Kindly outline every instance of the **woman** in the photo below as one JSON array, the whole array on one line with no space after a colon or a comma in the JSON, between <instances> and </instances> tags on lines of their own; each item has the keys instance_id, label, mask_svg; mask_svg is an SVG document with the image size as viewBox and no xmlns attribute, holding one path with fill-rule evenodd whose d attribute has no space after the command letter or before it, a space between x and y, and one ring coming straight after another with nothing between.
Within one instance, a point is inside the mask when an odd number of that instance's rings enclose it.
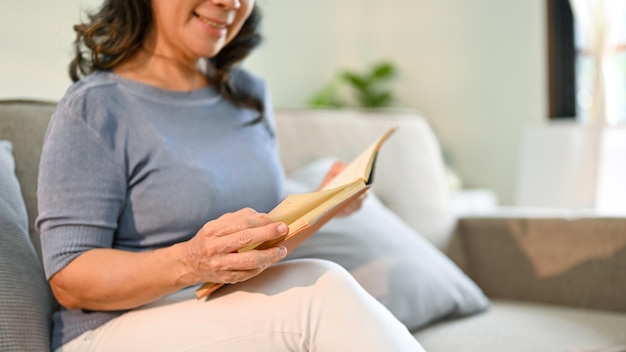
<instances>
[{"instance_id":1,"label":"woman","mask_svg":"<svg viewBox=\"0 0 626 352\"><path fill-rule=\"evenodd\" d=\"M69 69L74 82L59 104L46 134L40 169L38 228L41 234L45 271L62 309L54 315L52 347L58 351L118 351L123 350L180 351L329 351L353 348L362 351L415 351L421 348L401 324L337 265L319 260L288 261L274 265L287 255L285 247L237 252L241 247L283 236L287 231L285 224L271 221L265 213L280 201L284 178L276 150L270 106L262 81L235 67L260 41L257 32L260 16L252 0L106 0L98 13L89 17L89 23L77 25L76 55ZM195 299L194 288L206 281L239 284L223 288L206 301Z\"/></svg>"}]
</instances>

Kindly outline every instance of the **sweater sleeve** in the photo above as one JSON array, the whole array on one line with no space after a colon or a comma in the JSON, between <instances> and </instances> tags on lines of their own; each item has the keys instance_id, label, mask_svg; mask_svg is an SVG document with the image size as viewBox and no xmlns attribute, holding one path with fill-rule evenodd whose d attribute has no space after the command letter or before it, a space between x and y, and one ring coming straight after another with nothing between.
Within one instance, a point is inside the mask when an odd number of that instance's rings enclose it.
<instances>
[{"instance_id":1,"label":"sweater sleeve","mask_svg":"<svg viewBox=\"0 0 626 352\"><path fill-rule=\"evenodd\" d=\"M63 107L59 106L52 119L45 138L40 164L38 184L38 207L39 215L36 221L36 225L40 234L44 267L48 279L83 252L96 248L112 248L117 227L117 220L125 204L127 184L122 160L116 160L110 143L105 143L101 131L90 127L83 116Z\"/></svg>"}]
</instances>

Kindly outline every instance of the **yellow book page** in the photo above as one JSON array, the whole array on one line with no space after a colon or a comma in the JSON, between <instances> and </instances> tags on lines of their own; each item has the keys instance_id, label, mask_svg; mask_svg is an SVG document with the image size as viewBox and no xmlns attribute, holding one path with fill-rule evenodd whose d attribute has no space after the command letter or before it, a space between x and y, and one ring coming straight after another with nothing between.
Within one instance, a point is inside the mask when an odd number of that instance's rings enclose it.
<instances>
[{"instance_id":1,"label":"yellow book page","mask_svg":"<svg viewBox=\"0 0 626 352\"><path fill-rule=\"evenodd\" d=\"M321 204L341 191L342 186L337 188L317 191L313 192L297 194L290 194L268 214L271 219L275 221L281 221L290 224L306 214L312 209Z\"/></svg>"},{"instance_id":2,"label":"yellow book page","mask_svg":"<svg viewBox=\"0 0 626 352\"><path fill-rule=\"evenodd\" d=\"M322 202L315 205L307 209L306 213L300 214L294 221L286 222L289 230L288 234L279 239L256 244L240 249L239 252L254 249L260 247L266 248L277 245L299 234L301 229L314 225L329 212L334 211L335 208L360 191L367 187L361 179L338 188L332 189L333 194ZM275 221L282 221L276 215L270 212L269 216ZM286 216L292 218L291 213ZM299 206L299 210L304 209Z\"/></svg>"},{"instance_id":3,"label":"yellow book page","mask_svg":"<svg viewBox=\"0 0 626 352\"><path fill-rule=\"evenodd\" d=\"M295 231L305 226L313 224L326 213L335 208L339 204L346 200L366 186L362 180L356 180L349 184L344 185L338 188L334 188L333 190L339 190L339 191L319 205L289 224L290 232L292 229Z\"/></svg>"},{"instance_id":4,"label":"yellow book page","mask_svg":"<svg viewBox=\"0 0 626 352\"><path fill-rule=\"evenodd\" d=\"M289 228L289 232L292 233L298 228L293 225L299 218L304 216L313 209L327 201L342 190L342 187L332 189L298 194L290 194L273 209L267 214L274 222L285 222ZM261 245L263 243L256 243L237 250L238 252L242 252L254 249Z\"/></svg>"},{"instance_id":5,"label":"yellow book page","mask_svg":"<svg viewBox=\"0 0 626 352\"><path fill-rule=\"evenodd\" d=\"M285 240L290 238L292 234L296 234L303 227L314 224L318 219L361 189L365 187L363 180L358 180L349 184L329 190L290 195L271 211L268 215L273 221L281 221L286 223L289 229L288 235L276 240L265 243L256 243L245 247L238 250L238 252L248 251L269 243L275 245Z\"/></svg>"},{"instance_id":6,"label":"yellow book page","mask_svg":"<svg viewBox=\"0 0 626 352\"><path fill-rule=\"evenodd\" d=\"M397 128L393 127L386 131L383 135L346 166L347 167L343 170L322 188L322 190L332 189L359 179L366 181L368 180L376 154L382 145Z\"/></svg>"}]
</instances>

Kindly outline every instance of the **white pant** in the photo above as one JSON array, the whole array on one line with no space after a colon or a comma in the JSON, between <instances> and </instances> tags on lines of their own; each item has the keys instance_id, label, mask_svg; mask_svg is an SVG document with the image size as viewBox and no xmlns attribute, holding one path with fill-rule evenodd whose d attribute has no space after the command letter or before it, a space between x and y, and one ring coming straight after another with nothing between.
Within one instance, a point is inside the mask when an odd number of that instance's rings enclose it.
<instances>
[{"instance_id":1,"label":"white pant","mask_svg":"<svg viewBox=\"0 0 626 352\"><path fill-rule=\"evenodd\" d=\"M320 351L324 352L341 351L377 352L424 351L410 333L386 308L373 298L341 267L331 262L311 259L289 261L273 266L260 275L243 283L225 287L214 293L206 300L196 300L194 288L187 289L122 315L94 330L87 332L60 348L55 352L88 351L263 351L273 352L288 351Z\"/></svg>"}]
</instances>

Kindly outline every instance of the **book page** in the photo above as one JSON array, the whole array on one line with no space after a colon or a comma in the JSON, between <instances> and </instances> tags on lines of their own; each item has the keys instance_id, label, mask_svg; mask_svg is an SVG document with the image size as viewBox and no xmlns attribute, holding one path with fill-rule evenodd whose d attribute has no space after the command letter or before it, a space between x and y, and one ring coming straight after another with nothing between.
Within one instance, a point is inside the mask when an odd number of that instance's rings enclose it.
<instances>
[{"instance_id":1,"label":"book page","mask_svg":"<svg viewBox=\"0 0 626 352\"><path fill-rule=\"evenodd\" d=\"M354 181L360 179L367 183L376 154L385 140L397 129L394 127L387 130L383 136L382 136L366 149L358 156L343 170L321 189L324 190L335 188Z\"/></svg>"},{"instance_id":2,"label":"book page","mask_svg":"<svg viewBox=\"0 0 626 352\"><path fill-rule=\"evenodd\" d=\"M286 223L289 228L289 232L293 232L296 228L293 224L306 215L313 209L315 209L329 200L342 191L343 187L339 187L333 189L296 194L290 194L273 209L267 214L273 221L277 222L281 221ZM239 252L243 252L256 248L265 243L256 243L240 249ZM279 240L273 242L273 244L280 242Z\"/></svg>"},{"instance_id":3,"label":"book page","mask_svg":"<svg viewBox=\"0 0 626 352\"><path fill-rule=\"evenodd\" d=\"M271 219L275 221L281 221L290 224L330 198L341 191L341 187L336 188L300 194L290 194L268 214Z\"/></svg>"},{"instance_id":4,"label":"book page","mask_svg":"<svg viewBox=\"0 0 626 352\"><path fill-rule=\"evenodd\" d=\"M304 226L313 224L326 213L330 211L359 191L366 187L365 183L361 180L357 180L350 183L334 189L332 190L340 190L338 192L314 208L312 208L305 214L304 214L293 222L289 224L290 230L297 230Z\"/></svg>"}]
</instances>

